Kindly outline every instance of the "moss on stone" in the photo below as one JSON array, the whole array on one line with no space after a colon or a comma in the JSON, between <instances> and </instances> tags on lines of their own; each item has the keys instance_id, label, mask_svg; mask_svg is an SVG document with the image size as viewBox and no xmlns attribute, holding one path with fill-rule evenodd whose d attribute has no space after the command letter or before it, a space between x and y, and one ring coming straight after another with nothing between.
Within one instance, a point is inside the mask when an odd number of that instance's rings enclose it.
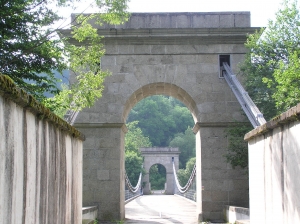
<instances>
[{"instance_id":1,"label":"moss on stone","mask_svg":"<svg viewBox=\"0 0 300 224\"><path fill-rule=\"evenodd\" d=\"M85 140L85 136L64 120L59 117L53 113L46 107L39 102L31 95L27 93L23 90L17 87L11 78L5 75L0 75L0 95L13 101L19 105L35 114L37 118L43 120L47 120L58 128L67 132L72 136L81 140Z\"/></svg>"}]
</instances>

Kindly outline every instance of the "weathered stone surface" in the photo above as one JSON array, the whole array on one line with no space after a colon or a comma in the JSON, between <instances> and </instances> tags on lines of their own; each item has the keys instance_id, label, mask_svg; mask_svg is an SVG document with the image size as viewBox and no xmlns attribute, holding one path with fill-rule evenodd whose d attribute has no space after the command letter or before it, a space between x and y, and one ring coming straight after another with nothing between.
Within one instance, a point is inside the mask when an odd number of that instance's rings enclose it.
<instances>
[{"instance_id":1,"label":"weathered stone surface","mask_svg":"<svg viewBox=\"0 0 300 224\"><path fill-rule=\"evenodd\" d=\"M245 138L248 142L249 164L250 209L251 211L251 223L259 222L270 223L296 223L300 222L300 208L298 204L300 197L299 189L300 185L300 181L298 177L300 173L299 165L300 161L300 143L299 139L300 127L299 116L300 118L300 104L299 104L263 125L246 134Z\"/></svg>"},{"instance_id":2,"label":"weathered stone surface","mask_svg":"<svg viewBox=\"0 0 300 224\"><path fill-rule=\"evenodd\" d=\"M78 135L75 139L75 129L52 114L40 114L39 118L35 113L37 108L43 109L42 105L35 104L35 109L21 101L30 97L24 93L23 98L13 97L14 102L6 96L12 97L12 94L5 91L0 87L0 224L23 223L43 223L47 224L58 223L71 223L80 224L82 220L82 143L83 135ZM12 87L11 91L16 93L21 91ZM43 116L52 116L53 119L42 119ZM73 134L65 130L73 130Z\"/></svg>"}]
</instances>

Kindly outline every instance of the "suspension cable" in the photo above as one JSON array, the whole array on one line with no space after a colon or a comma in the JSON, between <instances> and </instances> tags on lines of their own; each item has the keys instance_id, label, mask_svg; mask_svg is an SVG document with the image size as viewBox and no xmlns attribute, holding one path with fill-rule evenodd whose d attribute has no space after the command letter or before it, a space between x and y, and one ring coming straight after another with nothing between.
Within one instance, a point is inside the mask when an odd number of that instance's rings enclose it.
<instances>
[{"instance_id":1,"label":"suspension cable","mask_svg":"<svg viewBox=\"0 0 300 224\"><path fill-rule=\"evenodd\" d=\"M196 175L196 163L194 166L188 181L187 180L187 184L183 187L180 185L176 171L175 166L175 164L173 160L173 171L175 179L175 182L178 189L180 193L185 193L190 187Z\"/></svg>"},{"instance_id":2,"label":"suspension cable","mask_svg":"<svg viewBox=\"0 0 300 224\"><path fill-rule=\"evenodd\" d=\"M125 174L125 182L128 187L128 188L131 192L135 193L139 190L141 185L142 173L140 173L137 185L134 187L132 185L128 177L126 171Z\"/></svg>"}]
</instances>

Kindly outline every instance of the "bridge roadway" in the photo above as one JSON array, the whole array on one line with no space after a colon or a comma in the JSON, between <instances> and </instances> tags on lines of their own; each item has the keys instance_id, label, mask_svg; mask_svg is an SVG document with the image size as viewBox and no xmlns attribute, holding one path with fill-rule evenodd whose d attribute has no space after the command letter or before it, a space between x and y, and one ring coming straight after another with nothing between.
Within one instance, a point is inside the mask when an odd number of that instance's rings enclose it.
<instances>
[{"instance_id":1,"label":"bridge roadway","mask_svg":"<svg viewBox=\"0 0 300 224\"><path fill-rule=\"evenodd\" d=\"M126 215L125 220L125 224L135 223L144 224L169 224L173 223L182 224L197 224L196 209L196 204L182 197L174 195L165 195L154 194L148 195L141 196L132 201L125 205L125 213Z\"/></svg>"}]
</instances>

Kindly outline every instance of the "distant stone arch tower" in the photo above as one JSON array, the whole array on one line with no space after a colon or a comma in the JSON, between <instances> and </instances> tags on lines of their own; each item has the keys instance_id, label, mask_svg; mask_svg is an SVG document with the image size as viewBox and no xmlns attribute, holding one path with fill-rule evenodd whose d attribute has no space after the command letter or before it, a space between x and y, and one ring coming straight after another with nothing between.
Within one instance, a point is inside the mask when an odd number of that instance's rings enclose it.
<instances>
[{"instance_id":1,"label":"distant stone arch tower","mask_svg":"<svg viewBox=\"0 0 300 224\"><path fill-rule=\"evenodd\" d=\"M144 168L146 171L146 173L143 178L143 182L147 182L144 188L144 194L150 194L149 181L149 171L152 166L156 164L160 164L164 166L166 170L166 182L167 184L165 194L174 194L174 178L172 161L174 158L176 172L178 170L179 166L179 155L180 153L178 148L171 148L167 147L161 148L154 147L152 148L140 148L141 153L144 158Z\"/></svg>"}]
</instances>

